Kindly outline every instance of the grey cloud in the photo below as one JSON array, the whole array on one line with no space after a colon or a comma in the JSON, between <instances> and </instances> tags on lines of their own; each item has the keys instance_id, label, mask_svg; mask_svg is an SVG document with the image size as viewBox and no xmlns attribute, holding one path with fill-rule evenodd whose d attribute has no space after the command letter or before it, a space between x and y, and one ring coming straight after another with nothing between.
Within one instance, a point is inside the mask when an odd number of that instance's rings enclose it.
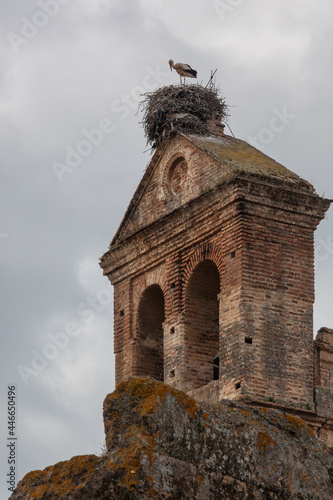
<instances>
[{"instance_id":1,"label":"grey cloud","mask_svg":"<svg viewBox=\"0 0 333 500\"><path fill-rule=\"evenodd\" d=\"M2 363L2 388L13 381L18 383L19 477L34 468L41 468L76 454L99 451L99 443L103 438L101 408L103 397L114 388L112 337L112 303L88 326L76 313L77 306L109 283L97 265L118 226L149 159L136 105L128 106L125 117L111 105L124 105L123 99L142 85L148 68L159 68L167 74L161 81L150 81L157 86L179 82L176 74L170 72L166 61L171 58L189 63L198 70L199 81L207 82L211 69L218 68L217 82L231 107L230 125L235 135L246 140L268 126L274 110L286 108L297 116L264 147L264 152L313 183L320 194L333 198L331 163L332 100L331 96L332 4L325 0L320 9L312 1L300 2L244 2L221 21L214 10L213 2L185 1L100 2L94 11L85 0L72 0L33 38L15 54L6 37L9 31L19 32L22 16L31 19L40 6L33 0L20 3L4 0L0 4L2 76L0 80L0 138L1 156L0 233L9 234L0 244L2 327L1 343ZM26 388L17 371L17 364L30 364L31 349L42 350L48 333L60 331L68 321L83 321L84 335L74 340ZM114 130L59 182L52 168L53 161L64 162L67 146L75 148L84 137L83 130L94 130L104 117L113 121ZM328 251L327 259L317 268L315 326L333 326L330 295L333 257ZM78 265L84 258L97 264L86 278L84 287L78 278ZM333 219L330 213L318 230L321 238L333 237ZM2 418L6 419L6 394L2 391L0 401ZM91 393L80 392L80 376L83 384L89 379ZM0 468L6 471L6 458L3 454ZM1 497L6 498L6 485L2 483ZM33 423L43 422L42 433Z\"/></svg>"}]
</instances>

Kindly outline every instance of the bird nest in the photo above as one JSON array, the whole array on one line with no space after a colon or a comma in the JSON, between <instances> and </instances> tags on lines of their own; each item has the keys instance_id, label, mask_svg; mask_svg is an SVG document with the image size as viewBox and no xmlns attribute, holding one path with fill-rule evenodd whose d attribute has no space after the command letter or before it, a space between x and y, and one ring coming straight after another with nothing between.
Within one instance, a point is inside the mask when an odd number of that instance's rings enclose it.
<instances>
[{"instance_id":1,"label":"bird nest","mask_svg":"<svg viewBox=\"0 0 333 500\"><path fill-rule=\"evenodd\" d=\"M171 85L162 87L155 91L144 94L144 99L140 104L141 109L143 109L144 114L142 122L148 142L154 150L165 138L170 137L178 131L181 132L202 135L210 135L209 122L215 122L227 121L229 115L227 106L224 99L218 93L217 89L213 86L206 88L198 84L194 85L178 86Z\"/></svg>"}]
</instances>

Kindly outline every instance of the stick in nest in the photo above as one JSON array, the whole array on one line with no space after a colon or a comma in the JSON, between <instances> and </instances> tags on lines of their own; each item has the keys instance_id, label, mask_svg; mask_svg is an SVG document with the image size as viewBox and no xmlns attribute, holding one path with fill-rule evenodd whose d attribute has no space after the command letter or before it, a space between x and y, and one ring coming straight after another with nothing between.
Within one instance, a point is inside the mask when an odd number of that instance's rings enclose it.
<instances>
[{"instance_id":1,"label":"stick in nest","mask_svg":"<svg viewBox=\"0 0 333 500\"><path fill-rule=\"evenodd\" d=\"M217 89L213 86L206 88L198 85L174 86L174 85L162 87L156 91L144 94L144 100L139 104L144 113L142 122L147 139L147 144L151 144L152 148L156 148L162 141L166 137L170 137L177 131L201 135L208 135L208 122L212 120L222 120L227 121L229 116L228 108L223 97L220 96Z\"/></svg>"}]
</instances>

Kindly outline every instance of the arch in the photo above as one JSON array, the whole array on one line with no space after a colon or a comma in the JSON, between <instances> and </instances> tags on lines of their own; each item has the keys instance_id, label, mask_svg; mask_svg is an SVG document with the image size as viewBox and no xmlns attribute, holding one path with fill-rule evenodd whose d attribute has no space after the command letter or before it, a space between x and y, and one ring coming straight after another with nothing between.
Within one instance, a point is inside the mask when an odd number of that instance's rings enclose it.
<instances>
[{"instance_id":1,"label":"arch","mask_svg":"<svg viewBox=\"0 0 333 500\"><path fill-rule=\"evenodd\" d=\"M219 307L218 296L220 292L220 276L216 264L209 259L205 259L198 264L194 269L188 281L185 296L185 343L186 369L188 384L189 388L194 389L207 384L212 380L219 378L218 367L219 337Z\"/></svg>"},{"instance_id":2,"label":"arch","mask_svg":"<svg viewBox=\"0 0 333 500\"><path fill-rule=\"evenodd\" d=\"M194 270L198 265L201 262L208 260L212 261L215 265L219 274L220 279L222 275L223 257L221 249L213 244L207 243L193 252L189 257L184 265L183 272L183 283L185 287L186 287L191 276Z\"/></svg>"},{"instance_id":3,"label":"arch","mask_svg":"<svg viewBox=\"0 0 333 500\"><path fill-rule=\"evenodd\" d=\"M146 269L144 274L140 275L132 282L131 297L131 307L133 312L132 318L131 333L131 337L134 338L137 336L137 326L138 320L137 320L139 305L142 296L145 290L152 285L155 285L160 287L163 293L165 302L165 311L167 308L167 297L168 285L166 277L167 273L164 265L161 265L152 269Z\"/></svg>"},{"instance_id":4,"label":"arch","mask_svg":"<svg viewBox=\"0 0 333 500\"><path fill-rule=\"evenodd\" d=\"M159 285L153 284L144 290L139 301L137 314L136 337L136 374L140 376L150 376L160 381L164 381L164 370L163 361L164 357L163 340L163 323L165 319L164 293Z\"/></svg>"}]
</instances>

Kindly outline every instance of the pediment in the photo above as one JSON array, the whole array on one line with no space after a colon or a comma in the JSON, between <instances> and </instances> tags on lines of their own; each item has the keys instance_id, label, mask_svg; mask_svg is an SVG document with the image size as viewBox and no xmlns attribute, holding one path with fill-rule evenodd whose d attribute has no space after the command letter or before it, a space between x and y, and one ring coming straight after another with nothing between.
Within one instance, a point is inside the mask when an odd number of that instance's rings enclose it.
<instances>
[{"instance_id":1,"label":"pediment","mask_svg":"<svg viewBox=\"0 0 333 500\"><path fill-rule=\"evenodd\" d=\"M171 213L223 182L227 178L238 174L265 177L275 182L288 183L314 193L313 187L298 176L277 162L244 141L229 136L215 137L187 136L178 133L173 138L165 140L157 149L150 162L142 179L139 184L116 234L110 245L114 245Z\"/></svg>"},{"instance_id":2,"label":"pediment","mask_svg":"<svg viewBox=\"0 0 333 500\"><path fill-rule=\"evenodd\" d=\"M222 166L212 158L208 158L209 165L207 165L207 157L203 152L184 136L177 134L176 136L163 142L154 154L125 214L120 226L113 240L112 245L149 225L179 208L200 195L208 186L208 173L212 171L213 165L220 170L224 170Z\"/></svg>"}]
</instances>

